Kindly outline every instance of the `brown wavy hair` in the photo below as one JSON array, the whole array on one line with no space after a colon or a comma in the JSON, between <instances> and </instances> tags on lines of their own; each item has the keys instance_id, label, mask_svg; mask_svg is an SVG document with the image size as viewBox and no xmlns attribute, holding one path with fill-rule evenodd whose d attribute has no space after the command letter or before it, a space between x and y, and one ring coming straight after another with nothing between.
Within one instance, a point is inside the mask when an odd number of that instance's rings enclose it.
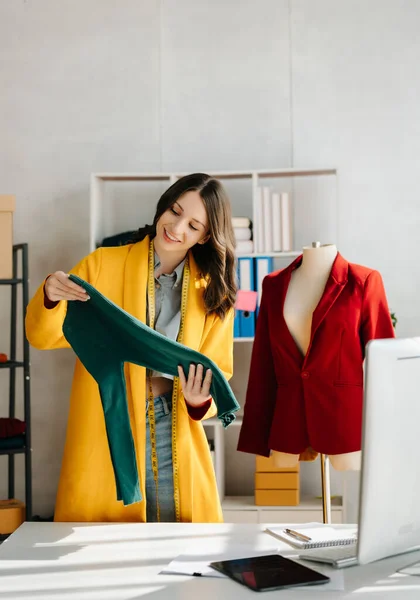
<instances>
[{"instance_id":1,"label":"brown wavy hair","mask_svg":"<svg viewBox=\"0 0 420 600\"><path fill-rule=\"evenodd\" d=\"M200 173L194 173L180 178L165 191L158 202L152 225L146 225L137 231L131 242L141 242L148 234L152 239L156 234L156 224L164 212L171 208L180 197L190 191L197 191L203 201L207 213L209 224L208 233L210 237L206 243L194 245L191 250L202 275L208 282L204 295L204 302L207 313L215 313L223 319L228 310L234 306L237 288L237 283L235 269L235 240L232 224L231 205L227 194L220 181L206 174Z\"/></svg>"}]
</instances>

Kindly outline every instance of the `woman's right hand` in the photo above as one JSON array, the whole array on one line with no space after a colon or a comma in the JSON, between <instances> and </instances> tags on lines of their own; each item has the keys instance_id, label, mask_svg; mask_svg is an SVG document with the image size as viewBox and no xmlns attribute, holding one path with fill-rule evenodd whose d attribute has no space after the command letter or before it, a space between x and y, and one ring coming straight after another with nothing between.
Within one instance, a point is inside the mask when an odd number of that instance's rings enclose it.
<instances>
[{"instance_id":1,"label":"woman's right hand","mask_svg":"<svg viewBox=\"0 0 420 600\"><path fill-rule=\"evenodd\" d=\"M85 290L80 286L70 280L67 273L61 271L57 271L50 275L47 279L44 286L44 290L47 297L51 302L57 302L63 300L71 301L75 300L86 301L90 299Z\"/></svg>"}]
</instances>

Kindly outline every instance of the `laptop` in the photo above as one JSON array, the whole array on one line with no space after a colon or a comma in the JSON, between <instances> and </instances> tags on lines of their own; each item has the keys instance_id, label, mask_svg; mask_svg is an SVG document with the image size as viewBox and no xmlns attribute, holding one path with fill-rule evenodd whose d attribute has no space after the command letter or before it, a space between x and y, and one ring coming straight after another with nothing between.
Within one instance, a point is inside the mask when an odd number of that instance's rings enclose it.
<instances>
[{"instance_id":1,"label":"laptop","mask_svg":"<svg viewBox=\"0 0 420 600\"><path fill-rule=\"evenodd\" d=\"M355 545L324 548L302 552L300 558L311 561L327 563L339 568L360 564L365 564L391 556L420 549L420 479L417 475L419 468L420 412L420 336L415 338L371 340L367 345L366 352L362 438L362 463L359 508L358 541Z\"/></svg>"}]
</instances>

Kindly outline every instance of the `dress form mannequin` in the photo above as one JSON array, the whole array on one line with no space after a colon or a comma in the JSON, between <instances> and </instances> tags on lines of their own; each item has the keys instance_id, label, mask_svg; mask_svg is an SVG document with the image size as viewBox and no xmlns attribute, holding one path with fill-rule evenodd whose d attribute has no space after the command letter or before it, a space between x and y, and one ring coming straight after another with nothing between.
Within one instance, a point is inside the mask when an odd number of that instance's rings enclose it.
<instances>
[{"instance_id":1,"label":"dress form mannequin","mask_svg":"<svg viewBox=\"0 0 420 600\"><path fill-rule=\"evenodd\" d=\"M284 304L284 318L290 333L303 356L307 353L311 337L312 315L322 296L333 264L337 254L337 248L334 244L322 245L318 242L314 242L311 247L303 247L302 265L292 273ZM329 460L336 470L361 470L361 451L348 453L329 456ZM298 463L299 455L275 451L271 451L277 467L293 467Z\"/></svg>"}]
</instances>

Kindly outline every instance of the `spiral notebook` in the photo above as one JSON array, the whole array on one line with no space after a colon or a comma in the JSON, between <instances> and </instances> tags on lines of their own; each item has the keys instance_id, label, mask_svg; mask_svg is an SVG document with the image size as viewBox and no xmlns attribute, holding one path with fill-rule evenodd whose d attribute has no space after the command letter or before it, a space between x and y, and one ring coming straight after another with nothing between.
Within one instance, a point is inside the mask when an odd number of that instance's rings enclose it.
<instances>
[{"instance_id":1,"label":"spiral notebook","mask_svg":"<svg viewBox=\"0 0 420 600\"><path fill-rule=\"evenodd\" d=\"M356 544L357 540L357 526L333 528L319 523L312 523L301 526L286 528L288 527L268 527L265 531L271 535L281 540L286 542L294 548L306 550L307 549L346 545Z\"/></svg>"}]
</instances>

